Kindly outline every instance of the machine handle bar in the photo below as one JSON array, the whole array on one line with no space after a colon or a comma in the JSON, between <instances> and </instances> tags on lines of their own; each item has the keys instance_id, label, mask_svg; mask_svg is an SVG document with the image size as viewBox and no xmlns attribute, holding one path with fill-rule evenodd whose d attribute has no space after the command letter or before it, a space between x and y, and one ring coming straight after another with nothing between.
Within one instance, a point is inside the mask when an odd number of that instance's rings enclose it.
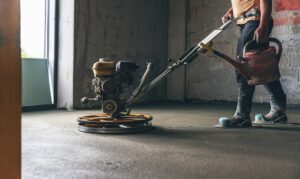
<instances>
[{"instance_id":1,"label":"machine handle bar","mask_svg":"<svg viewBox=\"0 0 300 179\"><path fill-rule=\"evenodd\" d=\"M139 87L136 94L131 97L127 102L127 107L129 108L136 102L146 93L152 89L154 87L161 81L164 79L172 72L176 69L183 65L185 65L192 62L199 54L199 52L204 53L205 53L205 48L200 44L204 44L207 45L212 42L213 39L215 38L232 23L240 19L259 15L259 13L258 9L254 8L254 9L248 12L243 13L243 15L234 19L230 20L226 22L220 27L212 32L204 39L196 45L195 45L190 48L175 62L171 65L168 66L166 70L162 72L162 73L149 83L147 84L139 85ZM141 83L143 82L144 84L144 80L142 80Z\"/></svg>"}]
</instances>

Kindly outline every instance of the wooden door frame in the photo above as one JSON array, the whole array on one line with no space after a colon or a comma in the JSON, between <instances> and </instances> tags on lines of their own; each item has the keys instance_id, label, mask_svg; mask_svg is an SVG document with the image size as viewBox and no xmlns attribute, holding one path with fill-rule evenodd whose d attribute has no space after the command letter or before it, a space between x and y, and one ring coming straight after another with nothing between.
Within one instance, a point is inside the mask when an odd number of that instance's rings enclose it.
<instances>
[{"instance_id":1,"label":"wooden door frame","mask_svg":"<svg viewBox=\"0 0 300 179\"><path fill-rule=\"evenodd\" d=\"M0 80L0 145L0 172L1 178L5 178L14 179L21 178L21 72L20 49L20 4L19 0L0 0Z\"/></svg>"}]
</instances>

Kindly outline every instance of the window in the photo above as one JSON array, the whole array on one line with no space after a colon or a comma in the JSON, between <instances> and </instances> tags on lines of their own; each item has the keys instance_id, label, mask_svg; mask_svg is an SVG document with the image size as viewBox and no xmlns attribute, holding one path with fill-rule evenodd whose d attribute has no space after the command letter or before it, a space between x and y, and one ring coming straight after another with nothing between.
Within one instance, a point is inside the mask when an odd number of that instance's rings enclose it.
<instances>
[{"instance_id":1,"label":"window","mask_svg":"<svg viewBox=\"0 0 300 179\"><path fill-rule=\"evenodd\" d=\"M30 106L49 105L54 104L54 76L55 68L54 70L55 58L55 12L56 0L21 0L21 46L22 68L22 102L23 106Z\"/></svg>"}]
</instances>

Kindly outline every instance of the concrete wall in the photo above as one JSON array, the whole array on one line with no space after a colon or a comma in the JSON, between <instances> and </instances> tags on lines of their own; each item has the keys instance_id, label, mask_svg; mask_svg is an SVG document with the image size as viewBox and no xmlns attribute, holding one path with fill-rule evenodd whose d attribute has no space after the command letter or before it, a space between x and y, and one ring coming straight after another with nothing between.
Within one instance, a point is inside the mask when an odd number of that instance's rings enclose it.
<instances>
[{"instance_id":1,"label":"concrete wall","mask_svg":"<svg viewBox=\"0 0 300 179\"><path fill-rule=\"evenodd\" d=\"M274 13L273 15L274 19L275 27L273 31L273 36L278 37L282 41L284 49L283 54L280 65L281 69L282 76L281 80L284 86L285 91L287 94L289 104L300 104L300 59L300 50L299 52L300 46L300 0L287 1L283 0L274 0Z\"/></svg>"},{"instance_id":2,"label":"concrete wall","mask_svg":"<svg viewBox=\"0 0 300 179\"><path fill-rule=\"evenodd\" d=\"M73 6L71 1L61 1L61 15L60 19L61 25L60 39L66 39L60 47L60 58L59 79L59 107L80 107L80 98L84 96L93 96L91 85L92 73L90 69L93 63L102 57L110 57L119 60L123 59L135 61L142 67L136 76L140 76L145 67L145 61L151 61L156 67L153 76L165 69L167 56L176 59L184 52L187 47L199 42L213 30L221 25L220 18L230 6L230 0L223 3L217 0L176 0L172 1L164 0L133 0L129 1L121 0L95 0L83 1L77 0ZM191 64L176 71L167 79L167 83L163 82L149 94L148 100L158 100L167 98L169 100L182 100L186 99L211 101L215 100L236 101L237 89L233 67L212 55L207 54L200 57ZM282 81L290 104L300 104L298 49L299 43L299 22L299 6L294 1L274 0L274 13L275 25L272 36L279 38L283 42L284 52L280 65L282 73ZM233 57L235 56L236 42L239 35L239 30L237 26L233 25L214 41L216 48ZM254 98L254 102L267 102L268 98L263 87L258 86ZM73 79L73 71L76 72Z\"/></svg>"},{"instance_id":3,"label":"concrete wall","mask_svg":"<svg viewBox=\"0 0 300 179\"><path fill-rule=\"evenodd\" d=\"M214 100L224 100L228 101L235 100L237 92L236 87L233 68L225 62L215 58L215 56L208 54L201 56L188 66L187 73L187 98L194 100L205 100L209 101ZM221 17L227 10L230 6L230 1L221 2L217 0L190 0L189 13L189 18L188 41L190 46L197 43L209 34L213 30L217 28L221 25ZM232 39L236 39L238 35L238 29L233 26L224 32L224 33L214 40L214 47L234 57L236 41Z\"/></svg>"},{"instance_id":4,"label":"concrete wall","mask_svg":"<svg viewBox=\"0 0 300 179\"><path fill-rule=\"evenodd\" d=\"M300 15L299 7L300 1L293 2L281 0L274 0L274 7L273 16L275 20L275 25L272 36L279 38L283 43L284 50L280 65L282 76L281 80L288 97L288 103L293 104L300 104L299 60L300 34ZM187 73L187 98L195 100L216 100L235 101L237 96L235 77L233 68L225 62L218 59L211 55L200 56L193 64L188 66ZM195 44L213 30L221 25L220 17L223 15L230 6L230 1L220 3L220 0L190 0L189 13L189 22L188 37L189 45ZM235 56L236 41L239 35L238 27L233 26L217 38L214 42L216 48L233 57ZM255 94L254 101L257 102L268 102L268 98L264 89L260 86L258 86Z\"/></svg>"},{"instance_id":5,"label":"concrete wall","mask_svg":"<svg viewBox=\"0 0 300 179\"><path fill-rule=\"evenodd\" d=\"M74 56L74 0L61 0L63 1L59 1L59 37L58 41L59 45L58 54L58 68L57 101L57 108L65 108L69 109L73 108L73 84Z\"/></svg>"},{"instance_id":6,"label":"concrete wall","mask_svg":"<svg viewBox=\"0 0 300 179\"><path fill-rule=\"evenodd\" d=\"M188 6L187 0L173 0L169 2L169 10L168 43L168 55L170 58L175 60L183 54L186 49L187 41L186 34L187 36L187 4ZM167 99L170 100L181 100L181 101L185 100L186 94L186 67L184 66L179 69L173 72L167 79Z\"/></svg>"},{"instance_id":7,"label":"concrete wall","mask_svg":"<svg viewBox=\"0 0 300 179\"><path fill-rule=\"evenodd\" d=\"M119 60L125 59L135 61L141 67L136 76L141 76L141 71L145 71L146 62L152 62L155 67L152 75L156 75L164 69L166 64L167 59L168 11L168 0L108 0L89 0L89 1L75 0L75 50L74 55L74 107L80 107L80 99L84 96L94 96L91 90L91 81L93 77L91 69L93 63L102 57L110 57ZM154 89L148 96L148 100L160 100L165 98L165 82L162 82L160 86Z\"/></svg>"}]
</instances>

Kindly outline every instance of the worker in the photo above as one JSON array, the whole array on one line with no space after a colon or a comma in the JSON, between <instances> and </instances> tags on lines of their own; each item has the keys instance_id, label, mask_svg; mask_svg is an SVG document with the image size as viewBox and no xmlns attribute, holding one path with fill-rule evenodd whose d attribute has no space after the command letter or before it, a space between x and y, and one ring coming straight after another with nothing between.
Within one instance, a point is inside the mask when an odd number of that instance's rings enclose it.
<instances>
[{"instance_id":1,"label":"worker","mask_svg":"<svg viewBox=\"0 0 300 179\"><path fill-rule=\"evenodd\" d=\"M241 16L245 12L247 12L256 7L259 11L260 16L254 16L238 20L237 23L240 28L241 35L238 40L237 51L237 57L242 57L243 53L243 49L246 43L254 39L257 43L256 42L257 46L267 46L269 37L271 33L273 26L273 21L271 16L272 8L272 0L231 0L232 6L222 18L223 23L232 18ZM229 122L226 127L239 127L243 128L252 126L252 122L250 118L251 107L252 105L252 100L255 89L255 85L248 85L247 81L237 70L236 74L236 78L238 85L238 94L237 105L236 110L232 118L227 118ZM270 104L271 108L269 112L265 115L259 114L255 116L261 117L265 124L283 123L287 123L286 106L286 96L282 88L282 86L279 80L265 84L264 86L267 91L270 98ZM238 61L241 61L240 58L237 58Z\"/></svg>"}]
</instances>

